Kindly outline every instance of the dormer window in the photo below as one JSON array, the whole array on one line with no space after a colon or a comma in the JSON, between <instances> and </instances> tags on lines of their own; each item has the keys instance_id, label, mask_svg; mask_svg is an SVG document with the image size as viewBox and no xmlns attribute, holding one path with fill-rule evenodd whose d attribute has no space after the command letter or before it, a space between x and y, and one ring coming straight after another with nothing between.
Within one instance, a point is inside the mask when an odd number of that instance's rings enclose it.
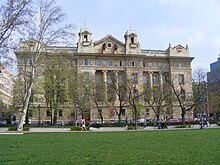
<instances>
[{"instance_id":1,"label":"dormer window","mask_svg":"<svg viewBox=\"0 0 220 165\"><path fill-rule=\"evenodd\" d=\"M88 42L88 35L84 35L84 39L83 40L84 42Z\"/></svg>"},{"instance_id":2,"label":"dormer window","mask_svg":"<svg viewBox=\"0 0 220 165\"><path fill-rule=\"evenodd\" d=\"M134 44L134 37L131 37L131 44Z\"/></svg>"},{"instance_id":3,"label":"dormer window","mask_svg":"<svg viewBox=\"0 0 220 165\"><path fill-rule=\"evenodd\" d=\"M112 47L111 43L108 43L108 48L111 48Z\"/></svg>"}]
</instances>

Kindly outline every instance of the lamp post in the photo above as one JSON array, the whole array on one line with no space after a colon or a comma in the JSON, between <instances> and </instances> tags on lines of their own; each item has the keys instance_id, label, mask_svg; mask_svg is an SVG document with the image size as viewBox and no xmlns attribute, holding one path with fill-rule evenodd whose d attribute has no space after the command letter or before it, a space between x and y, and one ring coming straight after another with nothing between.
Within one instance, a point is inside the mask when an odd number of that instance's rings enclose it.
<instances>
[{"instance_id":1,"label":"lamp post","mask_svg":"<svg viewBox=\"0 0 220 165\"><path fill-rule=\"evenodd\" d=\"M79 106L77 102L75 105L76 106L75 115L75 126L77 126L77 121L78 111L77 110Z\"/></svg>"},{"instance_id":2,"label":"lamp post","mask_svg":"<svg viewBox=\"0 0 220 165\"><path fill-rule=\"evenodd\" d=\"M202 112L203 114L202 105L202 97L200 97L200 127L201 125L200 129L203 129L203 117Z\"/></svg>"},{"instance_id":3,"label":"lamp post","mask_svg":"<svg viewBox=\"0 0 220 165\"><path fill-rule=\"evenodd\" d=\"M40 111L40 103L38 106L38 126L42 125L41 124L41 120Z\"/></svg>"}]
</instances>

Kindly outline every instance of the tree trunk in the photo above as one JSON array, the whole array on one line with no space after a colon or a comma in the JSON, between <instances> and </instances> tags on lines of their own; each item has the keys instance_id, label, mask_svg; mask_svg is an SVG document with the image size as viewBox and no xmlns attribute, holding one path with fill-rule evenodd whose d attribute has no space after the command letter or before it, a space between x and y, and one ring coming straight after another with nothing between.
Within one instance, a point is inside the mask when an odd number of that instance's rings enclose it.
<instances>
[{"instance_id":1,"label":"tree trunk","mask_svg":"<svg viewBox=\"0 0 220 165\"><path fill-rule=\"evenodd\" d=\"M103 123L103 116L101 111L98 107L98 111L101 119L101 123Z\"/></svg>"},{"instance_id":2,"label":"tree trunk","mask_svg":"<svg viewBox=\"0 0 220 165\"><path fill-rule=\"evenodd\" d=\"M135 116L135 129L137 129L137 111L136 107L134 108L135 114L134 118Z\"/></svg>"},{"instance_id":3,"label":"tree trunk","mask_svg":"<svg viewBox=\"0 0 220 165\"><path fill-rule=\"evenodd\" d=\"M53 125L56 125L57 119L57 108L55 108L54 111L53 121Z\"/></svg>"},{"instance_id":4,"label":"tree trunk","mask_svg":"<svg viewBox=\"0 0 220 165\"><path fill-rule=\"evenodd\" d=\"M182 120L182 124L185 125L185 113L183 113L181 114Z\"/></svg>"},{"instance_id":5,"label":"tree trunk","mask_svg":"<svg viewBox=\"0 0 220 165\"><path fill-rule=\"evenodd\" d=\"M157 122L158 124L159 122L159 118L160 114L158 112L156 115L157 120L156 118Z\"/></svg>"},{"instance_id":6,"label":"tree trunk","mask_svg":"<svg viewBox=\"0 0 220 165\"><path fill-rule=\"evenodd\" d=\"M121 117L122 109L121 106L118 114L118 123L121 123Z\"/></svg>"},{"instance_id":7,"label":"tree trunk","mask_svg":"<svg viewBox=\"0 0 220 165\"><path fill-rule=\"evenodd\" d=\"M28 88L25 95L24 100L24 105L21 116L19 121L19 125L18 126L17 131L22 131L23 129L23 127L26 117L29 103L32 91L33 82L35 77L35 68L32 64L31 67L31 76Z\"/></svg>"},{"instance_id":8,"label":"tree trunk","mask_svg":"<svg viewBox=\"0 0 220 165\"><path fill-rule=\"evenodd\" d=\"M118 123L121 123L121 116L119 111L118 118Z\"/></svg>"}]
</instances>

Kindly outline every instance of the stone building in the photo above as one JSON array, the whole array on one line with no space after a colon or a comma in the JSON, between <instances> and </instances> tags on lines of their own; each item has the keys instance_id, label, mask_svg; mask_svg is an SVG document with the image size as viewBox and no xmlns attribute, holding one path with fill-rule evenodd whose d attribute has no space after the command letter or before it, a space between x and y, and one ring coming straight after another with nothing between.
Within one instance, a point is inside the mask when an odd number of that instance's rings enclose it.
<instances>
[{"instance_id":1,"label":"stone building","mask_svg":"<svg viewBox=\"0 0 220 165\"><path fill-rule=\"evenodd\" d=\"M11 73L1 64L0 65L0 99L1 103L0 110L0 119L1 121L4 113L5 111L6 113L6 108L11 105L12 105L13 97L13 86L14 82L13 81L13 77Z\"/></svg>"},{"instance_id":2,"label":"stone building","mask_svg":"<svg viewBox=\"0 0 220 165\"><path fill-rule=\"evenodd\" d=\"M76 66L78 71L94 76L96 81L104 81L104 89L108 90L109 88L110 79L111 75L118 77L117 82L121 81L120 78L124 76L131 79L136 77L135 87L138 93L143 92L145 88L149 88L153 96L153 90L161 91L159 92L164 94L164 89L172 89L168 86L165 86L166 76L172 82L177 90L184 90L184 97L192 97L191 66L192 57L190 57L188 46L177 45L173 47L169 43L169 47L165 50L160 50L142 49L138 39L137 33L134 31L127 31L124 36L124 42L118 40L109 34L97 41L92 41L92 33L90 29L86 28L81 28L77 45L76 47L68 47L46 46L44 50L48 54L56 54L73 61ZM161 118L165 117L170 118L181 118L181 114L179 106L175 100L171 96L168 101L164 101L165 107L163 111L160 115ZM114 105L102 104L100 109L102 112L104 120L117 120L117 114L119 107L119 102L116 95ZM141 98L139 101L143 107L143 114L142 112L138 118L155 119L155 114L144 98ZM129 118L127 119L132 119L132 109L125 97L125 105L122 112L122 119ZM20 48L16 53L18 59L25 58L25 52L28 56L28 50L25 45L25 41L21 41ZM96 108L91 108L88 113L92 121L97 121L101 119ZM64 113L60 116L58 115L58 120L74 120L74 116L71 117L69 111L66 115L63 109ZM42 108L44 106L41 102L41 120L48 120L46 110ZM32 120L37 120L39 105L37 108L38 103L35 104L36 114L32 116ZM108 93L104 92L103 100L108 101ZM185 106L189 106L191 103L186 101ZM119 89L119 86L115 85L115 89ZM21 68L22 64L21 62L18 67Z\"/></svg>"},{"instance_id":3,"label":"stone building","mask_svg":"<svg viewBox=\"0 0 220 165\"><path fill-rule=\"evenodd\" d=\"M210 100L209 103L207 98L206 100L206 111L204 111L208 114L215 115L215 113L219 113L219 109L220 105L219 103L220 89L220 57L218 57L217 61L210 64L210 72L207 73L207 84L209 96L210 97L209 100Z\"/></svg>"},{"instance_id":4,"label":"stone building","mask_svg":"<svg viewBox=\"0 0 220 165\"><path fill-rule=\"evenodd\" d=\"M5 68L1 63L0 66L0 93L1 99L4 105L8 105L8 106L12 104L13 98L13 77L11 73L7 70Z\"/></svg>"}]
</instances>

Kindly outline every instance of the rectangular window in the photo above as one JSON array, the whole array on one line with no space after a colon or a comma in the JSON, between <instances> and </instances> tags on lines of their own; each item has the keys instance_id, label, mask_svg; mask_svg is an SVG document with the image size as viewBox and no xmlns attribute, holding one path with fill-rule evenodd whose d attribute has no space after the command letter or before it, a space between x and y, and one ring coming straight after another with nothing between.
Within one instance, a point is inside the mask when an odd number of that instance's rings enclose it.
<instances>
[{"instance_id":1,"label":"rectangular window","mask_svg":"<svg viewBox=\"0 0 220 165\"><path fill-rule=\"evenodd\" d=\"M147 75L143 75L143 84L147 84Z\"/></svg>"},{"instance_id":2,"label":"rectangular window","mask_svg":"<svg viewBox=\"0 0 220 165\"><path fill-rule=\"evenodd\" d=\"M179 74L178 78L179 84L184 84L184 74Z\"/></svg>"},{"instance_id":3,"label":"rectangular window","mask_svg":"<svg viewBox=\"0 0 220 165\"><path fill-rule=\"evenodd\" d=\"M155 62L152 63L152 68L157 68L158 66L159 65Z\"/></svg>"},{"instance_id":4,"label":"rectangular window","mask_svg":"<svg viewBox=\"0 0 220 165\"><path fill-rule=\"evenodd\" d=\"M89 65L89 59L84 59L83 65L84 64L85 65Z\"/></svg>"},{"instance_id":5,"label":"rectangular window","mask_svg":"<svg viewBox=\"0 0 220 165\"><path fill-rule=\"evenodd\" d=\"M132 67L136 67L136 65L135 61L132 61L131 64Z\"/></svg>"},{"instance_id":6,"label":"rectangular window","mask_svg":"<svg viewBox=\"0 0 220 165\"><path fill-rule=\"evenodd\" d=\"M102 66L102 60L96 60L96 65L98 66Z\"/></svg>"},{"instance_id":7,"label":"rectangular window","mask_svg":"<svg viewBox=\"0 0 220 165\"><path fill-rule=\"evenodd\" d=\"M113 71L109 71L107 74L107 82L109 85L113 84L114 81L115 83L115 73Z\"/></svg>"},{"instance_id":8,"label":"rectangular window","mask_svg":"<svg viewBox=\"0 0 220 165\"><path fill-rule=\"evenodd\" d=\"M131 78L132 80L133 85L134 84L138 84L138 73L133 73Z\"/></svg>"},{"instance_id":9,"label":"rectangular window","mask_svg":"<svg viewBox=\"0 0 220 165\"><path fill-rule=\"evenodd\" d=\"M147 62L143 62L143 67L146 68L147 66Z\"/></svg>"},{"instance_id":10,"label":"rectangular window","mask_svg":"<svg viewBox=\"0 0 220 165\"><path fill-rule=\"evenodd\" d=\"M119 66L122 66L120 67L124 66L124 61L119 61Z\"/></svg>"},{"instance_id":11,"label":"rectangular window","mask_svg":"<svg viewBox=\"0 0 220 165\"><path fill-rule=\"evenodd\" d=\"M124 117L125 114L125 109L122 109L122 112L121 112Z\"/></svg>"},{"instance_id":12,"label":"rectangular window","mask_svg":"<svg viewBox=\"0 0 220 165\"><path fill-rule=\"evenodd\" d=\"M60 117L63 116L63 111L61 110L59 110L59 113L58 113Z\"/></svg>"},{"instance_id":13,"label":"rectangular window","mask_svg":"<svg viewBox=\"0 0 220 165\"><path fill-rule=\"evenodd\" d=\"M167 69L168 68L168 64L167 63L163 63L162 66L163 69Z\"/></svg>"},{"instance_id":14,"label":"rectangular window","mask_svg":"<svg viewBox=\"0 0 220 165\"><path fill-rule=\"evenodd\" d=\"M51 116L51 114L49 110L46 111L46 116L49 117Z\"/></svg>"},{"instance_id":15,"label":"rectangular window","mask_svg":"<svg viewBox=\"0 0 220 165\"><path fill-rule=\"evenodd\" d=\"M158 84L158 76L157 75L153 75L153 84Z\"/></svg>"},{"instance_id":16,"label":"rectangular window","mask_svg":"<svg viewBox=\"0 0 220 165\"><path fill-rule=\"evenodd\" d=\"M113 66L113 61L111 60L108 61L108 66Z\"/></svg>"}]
</instances>

